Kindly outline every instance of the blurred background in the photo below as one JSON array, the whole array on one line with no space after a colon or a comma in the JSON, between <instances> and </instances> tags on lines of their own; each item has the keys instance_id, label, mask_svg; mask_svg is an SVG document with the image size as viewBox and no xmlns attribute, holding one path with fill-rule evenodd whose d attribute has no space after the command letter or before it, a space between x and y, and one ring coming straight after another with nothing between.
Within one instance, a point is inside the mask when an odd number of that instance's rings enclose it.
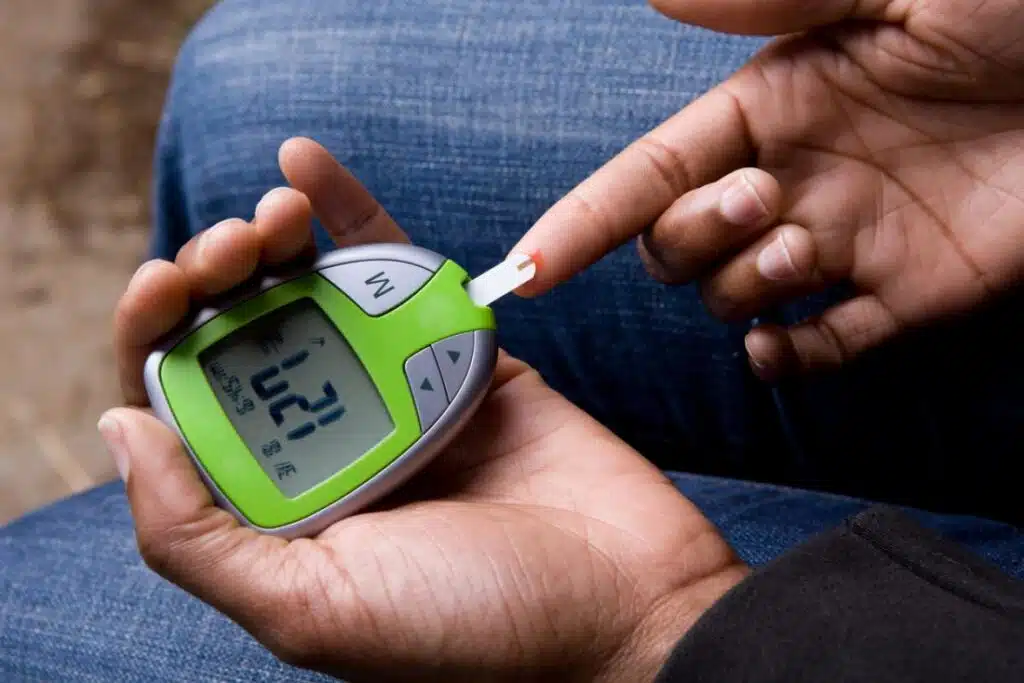
<instances>
[{"instance_id":1,"label":"blurred background","mask_svg":"<svg viewBox=\"0 0 1024 683\"><path fill-rule=\"evenodd\" d=\"M145 254L148 226L150 167L155 132L176 51L191 26L214 0L0 0L0 283L0 492L0 524L62 497L112 479L117 475L97 436L94 424L103 410L119 401L111 348L110 323L114 303Z\"/></svg>"}]
</instances>

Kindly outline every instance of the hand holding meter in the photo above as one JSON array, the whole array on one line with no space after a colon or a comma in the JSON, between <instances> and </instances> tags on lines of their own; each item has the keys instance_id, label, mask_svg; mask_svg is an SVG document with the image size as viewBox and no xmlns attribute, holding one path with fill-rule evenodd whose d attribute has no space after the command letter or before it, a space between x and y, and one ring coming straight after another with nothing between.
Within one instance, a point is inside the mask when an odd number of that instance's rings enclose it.
<instances>
[{"instance_id":1,"label":"hand holding meter","mask_svg":"<svg viewBox=\"0 0 1024 683\"><path fill-rule=\"evenodd\" d=\"M334 522L367 507L404 483L443 449L465 424L487 393L497 358L496 325L490 303L532 279L537 267L528 256L514 256L471 282L462 267L431 251L405 244L376 244L340 249L323 256L310 269L282 278L271 278L217 306L205 309L149 356L145 370L146 387L155 413L179 435L217 503L249 527L288 538L315 535Z\"/></svg>"}]
</instances>

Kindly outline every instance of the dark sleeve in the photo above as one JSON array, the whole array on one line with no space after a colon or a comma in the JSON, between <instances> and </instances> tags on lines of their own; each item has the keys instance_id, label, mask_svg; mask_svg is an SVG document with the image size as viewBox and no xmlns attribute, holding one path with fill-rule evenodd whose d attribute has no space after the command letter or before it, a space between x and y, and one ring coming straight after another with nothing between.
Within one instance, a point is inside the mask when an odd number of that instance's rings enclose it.
<instances>
[{"instance_id":1,"label":"dark sleeve","mask_svg":"<svg viewBox=\"0 0 1024 683\"><path fill-rule=\"evenodd\" d=\"M853 518L839 528L814 539L755 572L711 608L679 642L656 683L1024 683L1024 585L893 509L875 508Z\"/></svg>"}]
</instances>

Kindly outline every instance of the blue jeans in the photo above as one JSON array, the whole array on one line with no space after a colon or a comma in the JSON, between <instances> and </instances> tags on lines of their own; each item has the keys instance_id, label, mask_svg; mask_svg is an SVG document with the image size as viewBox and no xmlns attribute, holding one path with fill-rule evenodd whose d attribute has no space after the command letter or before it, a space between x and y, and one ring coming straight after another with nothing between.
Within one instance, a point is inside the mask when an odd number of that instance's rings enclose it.
<instances>
[{"instance_id":1,"label":"blue jeans","mask_svg":"<svg viewBox=\"0 0 1024 683\"><path fill-rule=\"evenodd\" d=\"M366 184L417 243L444 253L475 274L499 260L543 210L624 146L740 66L762 43L680 26L657 15L639 0L521 0L517 2L293 0L287 3L226 0L193 32L180 57L159 135L153 254L169 258L193 234L227 216L249 216L262 193L284 181L275 164L277 145L292 135L308 135L324 143ZM497 305L502 346L536 367L550 383L668 471L681 490L715 522L745 560L757 566L878 500L915 507L911 514L1024 578L1024 535L1008 522L1020 523L1017 489L1009 475L1024 423L1023 373L1013 363L1022 328L1005 309L867 358L839 375L768 387L751 377L741 347L746 326L721 325L708 317L691 287L668 288L650 281L629 245L549 295L533 301L506 300ZM229 621L147 571L137 553L122 487L114 483L42 510L0 530L0 680L235 681L322 680L281 665ZM813 313L841 292L832 292L771 313L782 322Z\"/></svg>"}]
</instances>

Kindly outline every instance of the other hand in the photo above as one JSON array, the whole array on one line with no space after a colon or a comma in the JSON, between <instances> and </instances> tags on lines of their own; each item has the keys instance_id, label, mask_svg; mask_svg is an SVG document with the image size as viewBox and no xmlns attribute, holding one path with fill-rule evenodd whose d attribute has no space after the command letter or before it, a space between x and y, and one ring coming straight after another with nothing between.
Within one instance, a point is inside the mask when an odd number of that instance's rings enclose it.
<instances>
[{"instance_id":1,"label":"other hand","mask_svg":"<svg viewBox=\"0 0 1024 683\"><path fill-rule=\"evenodd\" d=\"M740 71L626 149L547 212L516 248L545 254L545 270L521 293L536 296L638 235L648 271L668 283L698 283L709 310L726 321L748 319L770 307L838 283L853 285L855 296L788 330L767 325L749 333L746 344L755 370L764 377L838 366L906 330L986 304L1021 282L1024 272L1024 41L1024 6L1013 0L878 0L814 3L785 0L765 4L750 0L653 0L658 10L681 21L728 33L781 35Z\"/></svg>"}]
</instances>

